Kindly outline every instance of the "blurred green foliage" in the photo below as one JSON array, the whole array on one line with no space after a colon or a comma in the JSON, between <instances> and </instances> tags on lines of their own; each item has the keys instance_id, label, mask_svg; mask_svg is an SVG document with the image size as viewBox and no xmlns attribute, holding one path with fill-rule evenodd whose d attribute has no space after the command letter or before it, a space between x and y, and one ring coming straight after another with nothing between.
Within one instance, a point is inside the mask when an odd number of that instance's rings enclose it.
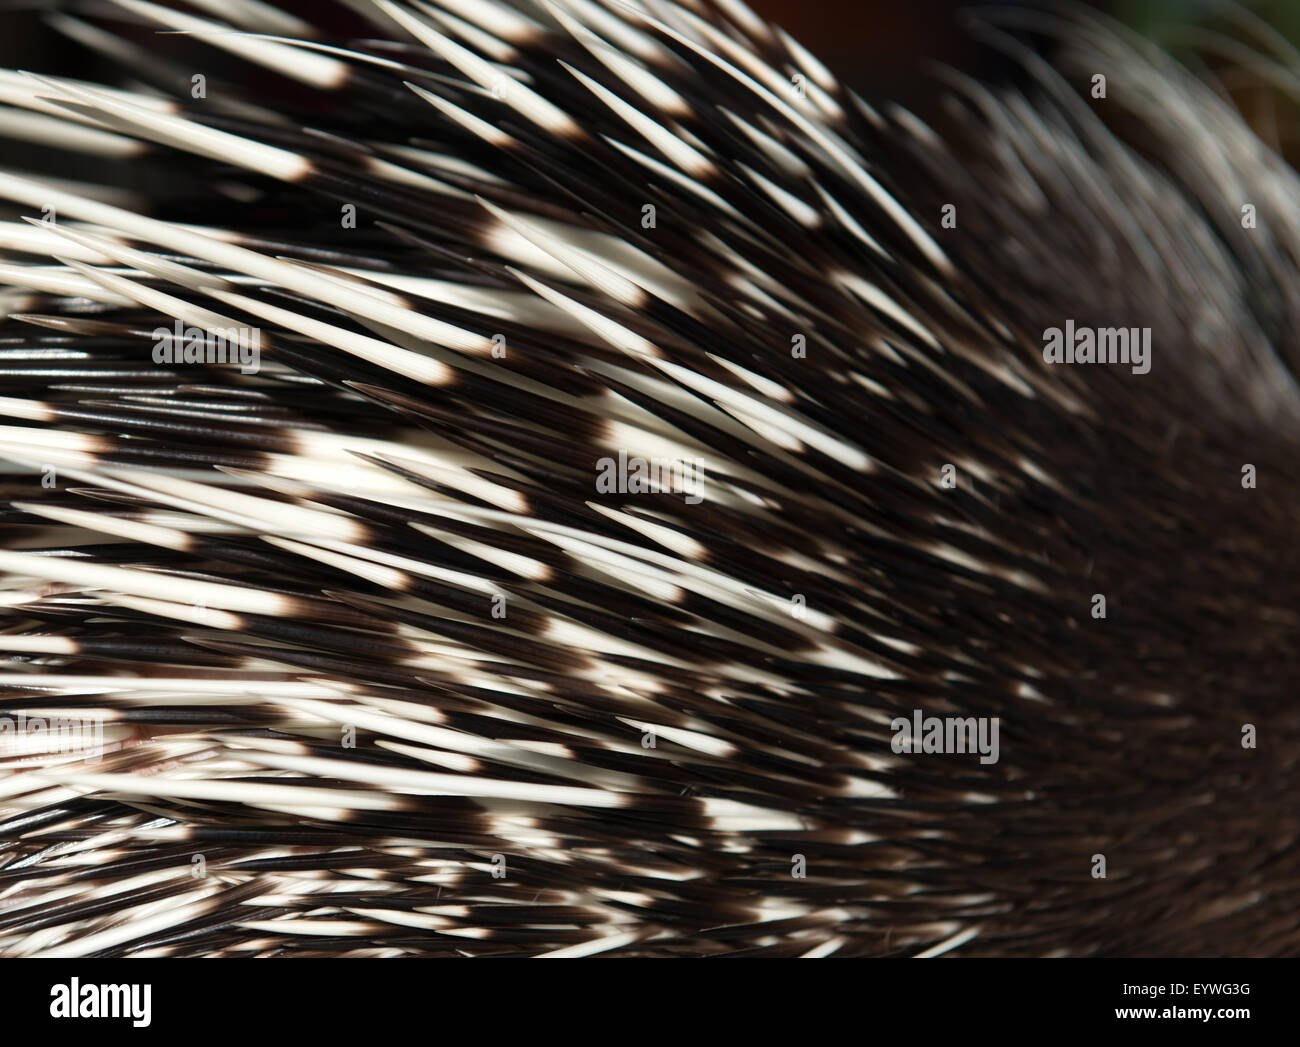
<instances>
[{"instance_id":1,"label":"blurred green foliage","mask_svg":"<svg viewBox=\"0 0 1300 1047\"><path fill-rule=\"evenodd\" d=\"M1300 42L1300 0L1258 0L1232 5L1219 0L1113 0L1107 7L1119 19L1144 34L1158 35L1161 27L1211 24L1231 5L1253 12L1293 42Z\"/></svg>"}]
</instances>

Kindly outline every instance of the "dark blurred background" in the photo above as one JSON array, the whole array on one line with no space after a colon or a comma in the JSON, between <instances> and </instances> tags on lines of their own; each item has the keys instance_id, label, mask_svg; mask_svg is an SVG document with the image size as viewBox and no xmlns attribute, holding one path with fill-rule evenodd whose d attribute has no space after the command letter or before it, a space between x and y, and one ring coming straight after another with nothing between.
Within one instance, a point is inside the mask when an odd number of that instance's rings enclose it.
<instances>
[{"instance_id":1,"label":"dark blurred background","mask_svg":"<svg viewBox=\"0 0 1300 1047\"><path fill-rule=\"evenodd\" d=\"M962 28L961 12L978 13L980 6L1014 7L1016 0L749 0L752 8L787 31L869 99L887 97L912 104L938 89L926 68L926 60L943 62L972 73L995 72L999 60L977 45ZM1153 38L1172 44L1188 26L1214 27L1227 3L1210 0L1097 0L1079 5L1096 9ZM1255 12L1294 42L1300 39L1300 0L1248 0L1239 6ZM1021 6L1051 6L1029 0Z\"/></svg>"}]
</instances>

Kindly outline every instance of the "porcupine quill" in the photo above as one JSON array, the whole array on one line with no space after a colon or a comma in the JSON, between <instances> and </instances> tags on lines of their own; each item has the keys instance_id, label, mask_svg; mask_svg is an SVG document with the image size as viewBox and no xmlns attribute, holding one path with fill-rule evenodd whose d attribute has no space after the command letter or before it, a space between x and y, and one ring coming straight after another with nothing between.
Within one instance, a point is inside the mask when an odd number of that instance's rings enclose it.
<instances>
[{"instance_id":1,"label":"porcupine quill","mask_svg":"<svg viewBox=\"0 0 1300 1047\"><path fill-rule=\"evenodd\" d=\"M1296 174L1209 83L1100 17L1076 10L990 14L976 31L1020 63L1022 80L993 88L952 74L947 127L863 101L798 44L733 0L547 0L523 13L493 0L352 4L369 34L351 38L252 0L178 8L120 0L46 15L54 29L123 65L120 86L0 70L0 133L79 159L76 176L0 170L0 453L3 457L0 726L0 956L813 956L1294 954L1299 948L1295 674L1300 211ZM1044 332L1067 325L1150 331L1150 367L1059 366L1045 357ZM920 716L997 726L997 757L897 746L899 724ZM1253 60L1294 91L1293 52L1256 30ZM157 192L112 188L110 168ZM627 472L672 462L647 483Z\"/></svg>"}]
</instances>

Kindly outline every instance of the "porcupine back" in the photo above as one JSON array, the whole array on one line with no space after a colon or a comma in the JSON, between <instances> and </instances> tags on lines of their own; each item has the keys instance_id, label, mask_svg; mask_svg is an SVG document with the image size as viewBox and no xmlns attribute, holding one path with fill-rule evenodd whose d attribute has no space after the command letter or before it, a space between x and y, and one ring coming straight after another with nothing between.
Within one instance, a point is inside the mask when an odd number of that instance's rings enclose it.
<instances>
[{"instance_id":1,"label":"porcupine back","mask_svg":"<svg viewBox=\"0 0 1300 1047\"><path fill-rule=\"evenodd\" d=\"M994 90L961 79L944 126L861 101L794 42L733 2L560 3L519 15L491 0L359 7L367 29L347 38L261 5L196 3L203 15L119 0L120 19L51 15L55 28L123 63L125 88L0 72L0 130L85 160L72 172L4 171L1 451L5 455L3 717L103 723L56 754L30 728L0 741L0 952L9 955L914 955L1294 952L1297 947L1294 612L1300 212L1295 174L1210 88L1146 45L1082 14L1008 16L986 35L1023 63L1024 83ZM1152 329L1151 370L1045 364L1041 332L1065 322ZM894 752L892 722L924 714L999 719L1000 758ZM630 459L694 463L690 488L619 493L597 479ZM210 330L256 331L260 367L211 362Z\"/></svg>"}]
</instances>

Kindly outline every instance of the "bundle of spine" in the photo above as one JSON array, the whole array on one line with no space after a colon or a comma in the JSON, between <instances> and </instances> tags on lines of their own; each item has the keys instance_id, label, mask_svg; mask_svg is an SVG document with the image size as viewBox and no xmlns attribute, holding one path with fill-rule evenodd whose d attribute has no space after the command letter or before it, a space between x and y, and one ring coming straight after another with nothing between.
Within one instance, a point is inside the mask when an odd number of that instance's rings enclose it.
<instances>
[{"instance_id":1,"label":"bundle of spine","mask_svg":"<svg viewBox=\"0 0 1300 1047\"><path fill-rule=\"evenodd\" d=\"M44 12L70 50L115 64L104 84L28 71L0 71L0 536L0 954L59 956L861 956L1293 953L1300 950L1298 627L1300 191L1295 172L1206 77L1085 12L1004 14L976 29L1021 70L998 88L951 75L950 100L925 121L895 105L869 105L789 37L732 0L549 0L524 12L496 0L362 1L307 21L254 0L120 1ZM1044 358L1043 331L1069 324L1148 329L1151 367L1065 366ZM996 755L896 744L914 716L994 727ZM1295 54L1261 25L1241 23L1249 70L1283 98L1295 85ZM2 159L20 141L39 147L25 167Z\"/></svg>"}]
</instances>

